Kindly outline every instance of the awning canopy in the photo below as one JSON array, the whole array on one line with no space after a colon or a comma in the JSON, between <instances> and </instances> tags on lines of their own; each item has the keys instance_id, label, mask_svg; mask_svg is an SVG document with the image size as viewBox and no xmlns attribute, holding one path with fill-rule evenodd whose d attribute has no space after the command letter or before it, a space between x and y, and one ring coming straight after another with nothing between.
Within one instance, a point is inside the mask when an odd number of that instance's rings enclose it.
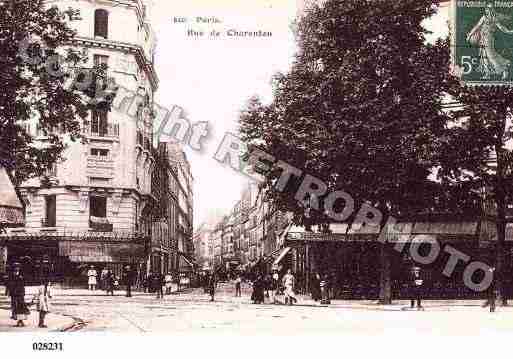
<instances>
[{"instance_id":1,"label":"awning canopy","mask_svg":"<svg viewBox=\"0 0 513 359\"><path fill-rule=\"evenodd\" d=\"M195 265L192 259L188 258L184 253L179 253L179 267L181 271L192 271L195 267Z\"/></svg>"},{"instance_id":2,"label":"awning canopy","mask_svg":"<svg viewBox=\"0 0 513 359\"><path fill-rule=\"evenodd\" d=\"M23 214L23 207L14 187L5 168L0 166L0 225L20 225L24 223Z\"/></svg>"},{"instance_id":3,"label":"awning canopy","mask_svg":"<svg viewBox=\"0 0 513 359\"><path fill-rule=\"evenodd\" d=\"M286 239L289 244L295 242L375 242L384 238L389 242L410 242L417 237L421 235L430 237L439 241L477 242L483 240L496 240L495 227L495 223L485 220L447 220L435 220L431 221L427 220L399 222L390 227L382 228L380 233L374 228L368 228L360 226L343 223L330 225L331 233L314 232L316 231L308 232L301 228L292 228L288 231ZM506 231L506 240L513 240L513 223L508 223Z\"/></svg>"},{"instance_id":4,"label":"awning canopy","mask_svg":"<svg viewBox=\"0 0 513 359\"><path fill-rule=\"evenodd\" d=\"M273 266L278 266L279 264L291 249L291 247L286 247L282 249L279 255L273 263Z\"/></svg>"}]
</instances>

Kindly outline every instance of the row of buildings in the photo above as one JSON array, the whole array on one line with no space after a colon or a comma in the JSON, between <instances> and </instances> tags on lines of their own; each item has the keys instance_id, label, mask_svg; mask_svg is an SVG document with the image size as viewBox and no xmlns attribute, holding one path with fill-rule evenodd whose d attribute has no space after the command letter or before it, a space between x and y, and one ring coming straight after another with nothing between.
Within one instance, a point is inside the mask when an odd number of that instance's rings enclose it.
<instances>
[{"instance_id":1,"label":"row of buildings","mask_svg":"<svg viewBox=\"0 0 513 359\"><path fill-rule=\"evenodd\" d=\"M89 60L85 68L102 65L117 84L138 94L144 94L145 101L134 116L119 110L92 110L88 119L83 122L83 141L69 142L62 159L43 178L33 178L21 184L17 189L24 206L24 219L22 227L8 229L0 238L0 273L9 262L23 262L27 273L36 272L42 259L50 261L56 280L72 281L84 280L84 270L92 265L97 269L110 268L119 276L127 264L137 268L141 279L151 271L178 274L193 270L192 228L193 224L193 178L189 162L179 143L171 142L159 142L159 138L154 138L153 118L143 107L152 108L159 82L155 67L156 38L149 21L150 7L143 0L117 1L81 1L47 1L47 5L56 5L64 9L70 7L80 10L81 19L69 23L78 32L72 46L87 50ZM35 140L44 145L46 138L35 121L23 124Z\"/></svg>"},{"instance_id":2,"label":"row of buildings","mask_svg":"<svg viewBox=\"0 0 513 359\"><path fill-rule=\"evenodd\" d=\"M266 202L264 192L259 190L258 184L251 182L244 187L240 198L229 212L214 221L204 223L198 227L193 236L196 258L199 265L206 269L221 269L226 272L249 270L258 263L264 261L271 267L275 258L284 246L283 237L289 224L289 219L287 215L279 211L274 210L270 204Z\"/></svg>"}]
</instances>

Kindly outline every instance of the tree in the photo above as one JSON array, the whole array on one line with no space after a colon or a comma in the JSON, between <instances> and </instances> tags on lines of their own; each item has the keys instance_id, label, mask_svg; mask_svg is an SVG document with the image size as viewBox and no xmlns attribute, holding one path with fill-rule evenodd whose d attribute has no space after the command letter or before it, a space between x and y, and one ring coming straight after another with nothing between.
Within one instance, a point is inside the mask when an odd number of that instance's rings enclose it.
<instances>
[{"instance_id":1,"label":"tree","mask_svg":"<svg viewBox=\"0 0 513 359\"><path fill-rule=\"evenodd\" d=\"M513 203L513 150L511 143L513 136L513 129L511 121L513 117L513 90L509 87L466 87L451 77L448 92L457 103L462 106L451 112L453 126L448 128L440 159L441 164L440 177L443 181L453 184L472 184L472 191L467 192L467 196L480 191L484 203L493 203L486 211L489 219L496 223L496 233L497 237L495 258L491 260L496 268L497 287L503 304L507 304L504 282L506 224L507 220L507 205Z\"/></svg>"},{"instance_id":2,"label":"tree","mask_svg":"<svg viewBox=\"0 0 513 359\"><path fill-rule=\"evenodd\" d=\"M92 101L99 94L97 90L106 88L97 86L102 81L84 81L85 72L76 72L81 69L86 59L86 54L68 47L75 36L75 32L69 27L68 22L79 20L78 10L69 9L61 12L57 7L46 7L43 0L12 0L0 2L0 64L2 71L0 82L2 89L0 93L0 163L12 174L17 185L29 177L40 176L60 158L65 147L67 138L74 141L81 137L81 121L86 118L88 109L100 106L109 106L107 101ZM27 131L26 122L32 119L37 119L39 132L45 136L45 141L35 141L34 131ZM104 77L104 69L96 67L91 70L94 80ZM76 80L68 87L70 76ZM39 45L35 44L34 39L39 40Z\"/></svg>"},{"instance_id":3,"label":"tree","mask_svg":"<svg viewBox=\"0 0 513 359\"><path fill-rule=\"evenodd\" d=\"M328 191L344 190L355 199L355 207L367 201L382 211L385 219L390 215L401 216L435 208L434 197L441 193L440 187L429 179L432 169L438 165L438 154L448 117L442 109L444 83L448 78L439 69L445 65L444 42L427 45L425 39L427 32L421 25L422 21L436 12L437 0L400 0L391 2L386 0L328 0L321 6L314 6L297 25L298 54L289 73L276 75L274 101L266 106L253 97L241 114L241 133L247 142L323 181L328 187ZM275 191L273 184L281 173L281 169L274 167L265 173L268 192L278 209L295 213L294 221L298 224L326 223L330 220L323 211L313 211L305 217L304 201L297 201L294 197L303 178L294 178L282 192ZM391 300L389 244L384 244L381 249L382 258L381 301L388 304Z\"/></svg>"}]
</instances>

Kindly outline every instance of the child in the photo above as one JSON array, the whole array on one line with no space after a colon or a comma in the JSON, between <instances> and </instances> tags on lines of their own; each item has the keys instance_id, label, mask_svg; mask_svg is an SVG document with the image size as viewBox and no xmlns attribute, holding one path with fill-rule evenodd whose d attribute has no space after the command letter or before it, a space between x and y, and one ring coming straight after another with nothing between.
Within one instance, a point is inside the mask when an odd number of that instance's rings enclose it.
<instances>
[{"instance_id":1,"label":"child","mask_svg":"<svg viewBox=\"0 0 513 359\"><path fill-rule=\"evenodd\" d=\"M49 288L50 284L48 283L47 285L43 285L39 287L38 292L36 296L36 308L39 313L39 323L38 328L47 328L44 322L46 316L50 311L50 306L49 299L52 299Z\"/></svg>"}]
</instances>

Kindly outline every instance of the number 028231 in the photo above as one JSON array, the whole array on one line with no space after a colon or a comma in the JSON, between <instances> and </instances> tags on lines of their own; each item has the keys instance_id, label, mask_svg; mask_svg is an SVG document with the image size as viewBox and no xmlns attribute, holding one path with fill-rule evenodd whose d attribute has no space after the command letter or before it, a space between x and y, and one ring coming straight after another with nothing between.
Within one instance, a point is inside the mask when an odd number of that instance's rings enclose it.
<instances>
[{"instance_id":1,"label":"number 028231","mask_svg":"<svg viewBox=\"0 0 513 359\"><path fill-rule=\"evenodd\" d=\"M36 351L63 351L63 343L61 342L52 342L44 343L40 342L37 342L33 343L33 350Z\"/></svg>"}]
</instances>

